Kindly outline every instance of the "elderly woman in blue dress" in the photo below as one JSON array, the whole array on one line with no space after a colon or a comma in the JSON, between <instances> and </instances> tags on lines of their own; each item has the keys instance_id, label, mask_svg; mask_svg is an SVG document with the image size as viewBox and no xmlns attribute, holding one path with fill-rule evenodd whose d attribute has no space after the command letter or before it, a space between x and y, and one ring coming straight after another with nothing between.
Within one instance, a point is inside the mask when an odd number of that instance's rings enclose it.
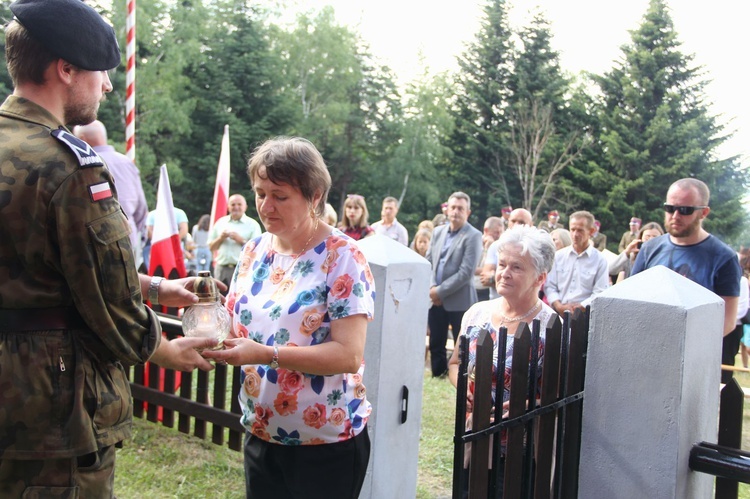
<instances>
[{"instance_id":1,"label":"elderly woman in blue dress","mask_svg":"<svg viewBox=\"0 0 750 499\"><path fill-rule=\"evenodd\" d=\"M232 317L232 338L224 341L225 350L203 352L206 357L243 367L243 382L239 397L243 413L241 421L247 430L244 449L247 498L357 498L365 477L370 447L366 426L371 410L363 385L365 333L374 308L374 283L368 264L354 241L322 220L331 180L322 156L308 140L297 138L278 138L262 144L253 154L247 168L255 195L257 212L267 232L245 244L227 296L227 307Z\"/></svg>"},{"instance_id":2,"label":"elderly woman in blue dress","mask_svg":"<svg viewBox=\"0 0 750 499\"><path fill-rule=\"evenodd\" d=\"M500 327L507 328L509 340L506 347L507 356L504 371L507 376L503 392L503 404L506 411L510 393L510 376L512 364L513 344L512 337L523 322L531 324L533 320L539 319L541 323L541 332L539 346L539 364L538 375L541 379L541 368L544 352L544 334L546 328L557 314L539 298L539 292L553 263L556 248L551 236L545 231L529 226L517 225L511 229L505 231L498 241L498 262L495 275L496 288L500 298L476 303L464 314L460 334L469 336L469 366L473 365L475 361L477 339L481 330L488 329L493 340L495 349L493 357L496 364L499 356L497 351ZM455 348L449 363L449 378L456 387L459 363L459 349ZM473 395L468 392L467 409L470 412L473 405ZM492 372L497 376L497 364ZM468 414L467 423L470 426L470 414ZM494 377L493 386L498 380Z\"/></svg>"}]
</instances>

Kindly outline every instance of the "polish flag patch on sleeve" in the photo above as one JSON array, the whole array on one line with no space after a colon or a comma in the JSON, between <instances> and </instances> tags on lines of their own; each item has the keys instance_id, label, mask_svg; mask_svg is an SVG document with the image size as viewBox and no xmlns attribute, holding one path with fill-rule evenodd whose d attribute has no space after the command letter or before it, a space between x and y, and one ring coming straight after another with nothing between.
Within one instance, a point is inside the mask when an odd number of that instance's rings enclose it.
<instances>
[{"instance_id":1,"label":"polish flag patch on sleeve","mask_svg":"<svg viewBox=\"0 0 750 499\"><path fill-rule=\"evenodd\" d=\"M113 197L112 189L108 181L103 182L99 183L88 186L88 188L92 201L96 202Z\"/></svg>"}]
</instances>

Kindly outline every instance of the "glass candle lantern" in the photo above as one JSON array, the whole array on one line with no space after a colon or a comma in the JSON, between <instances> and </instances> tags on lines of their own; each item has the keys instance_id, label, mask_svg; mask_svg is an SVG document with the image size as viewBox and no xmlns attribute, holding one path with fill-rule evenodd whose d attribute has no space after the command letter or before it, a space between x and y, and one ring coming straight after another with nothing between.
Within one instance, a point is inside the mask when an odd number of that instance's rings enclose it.
<instances>
[{"instance_id":1,"label":"glass candle lantern","mask_svg":"<svg viewBox=\"0 0 750 499\"><path fill-rule=\"evenodd\" d=\"M215 338L219 343L218 348L222 348L221 344L228 334L230 327L230 315L222 304L218 290L209 271L200 271L194 283L194 292L199 297L199 302L189 307L184 313L182 320L183 333L187 337L202 337Z\"/></svg>"}]
</instances>

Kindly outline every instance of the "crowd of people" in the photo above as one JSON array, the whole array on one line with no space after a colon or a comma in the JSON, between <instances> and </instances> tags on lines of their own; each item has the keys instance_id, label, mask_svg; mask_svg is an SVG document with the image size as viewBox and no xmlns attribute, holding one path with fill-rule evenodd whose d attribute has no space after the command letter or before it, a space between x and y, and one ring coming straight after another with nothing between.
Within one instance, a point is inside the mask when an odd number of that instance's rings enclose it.
<instances>
[{"instance_id":1,"label":"crowd of people","mask_svg":"<svg viewBox=\"0 0 750 499\"><path fill-rule=\"evenodd\" d=\"M655 265L664 265L719 295L725 302L723 357L731 364L741 347L745 365L750 351L750 339L742 337L748 307L750 254L739 255L701 227L710 210L710 193L705 183L693 178L679 179L667 190L663 225L633 217L620 242L619 255L608 255L600 225L588 211L573 211L564 227L557 209L536 227L528 209L507 206L484 222L482 232L471 225L471 198L466 192L452 192L435 218L421 222L412 240L398 219L399 201L391 196L381 200L381 219L371 225L364 196L348 194L340 219L327 200L332 180L321 153L306 139L281 137L264 142L252 153L247 171L260 223L246 215L247 201L240 193L229 196L228 213L211 226L208 214L201 217L190 233L184 210L174 209L179 233L193 270L213 269L231 317L231 333L219 350L215 340L199 338L164 339L158 318L146 304L185 307L197 302L192 278L169 280L137 273L150 254L137 235L153 228L135 165L107 144L106 127L96 119L100 101L113 89L107 72L121 64L115 32L93 8L77 0L18 0L9 6L15 16L5 29L6 59L15 90L0 107L0 131L5 139L0 186L0 272L5 277L0 292L0 387L0 422L0 497L54 496L113 497L116 445L131 435L132 401L125 366L148 361L177 370L212 370L216 361L241 367L241 422L247 430L243 448L247 497L359 497L371 454L367 425L372 410L363 381L367 324L374 317L375 282L358 240L378 235L390 238L422 255L431 266L428 318L431 375L456 381L458 353L446 353L448 335L470 337L469 363L480 330L487 329L495 340L503 327L514 333L521 323L538 319L546 326L556 315L583 309L597 293ZM511 372L510 351L505 366L493 375ZM545 346L543 334L539 346L540 368Z\"/></svg>"}]
</instances>

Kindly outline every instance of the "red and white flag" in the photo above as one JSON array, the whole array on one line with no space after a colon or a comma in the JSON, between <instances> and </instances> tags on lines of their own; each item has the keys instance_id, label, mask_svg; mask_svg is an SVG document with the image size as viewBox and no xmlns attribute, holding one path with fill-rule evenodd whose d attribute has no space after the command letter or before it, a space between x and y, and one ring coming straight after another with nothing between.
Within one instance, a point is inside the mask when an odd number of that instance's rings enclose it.
<instances>
[{"instance_id":1,"label":"red and white flag","mask_svg":"<svg viewBox=\"0 0 750 499\"><path fill-rule=\"evenodd\" d=\"M173 203L166 165L161 165L160 179L158 188L156 209L151 244L151 249L149 265L149 274L163 276L170 279L185 277L186 272L180 238L175 216Z\"/></svg>"},{"instance_id":2,"label":"red and white flag","mask_svg":"<svg viewBox=\"0 0 750 499\"><path fill-rule=\"evenodd\" d=\"M229 184L230 180L230 158L229 135L229 126L225 125L218 166L213 200L210 218L210 225L209 232L217 220L227 215L228 211Z\"/></svg>"}]
</instances>

